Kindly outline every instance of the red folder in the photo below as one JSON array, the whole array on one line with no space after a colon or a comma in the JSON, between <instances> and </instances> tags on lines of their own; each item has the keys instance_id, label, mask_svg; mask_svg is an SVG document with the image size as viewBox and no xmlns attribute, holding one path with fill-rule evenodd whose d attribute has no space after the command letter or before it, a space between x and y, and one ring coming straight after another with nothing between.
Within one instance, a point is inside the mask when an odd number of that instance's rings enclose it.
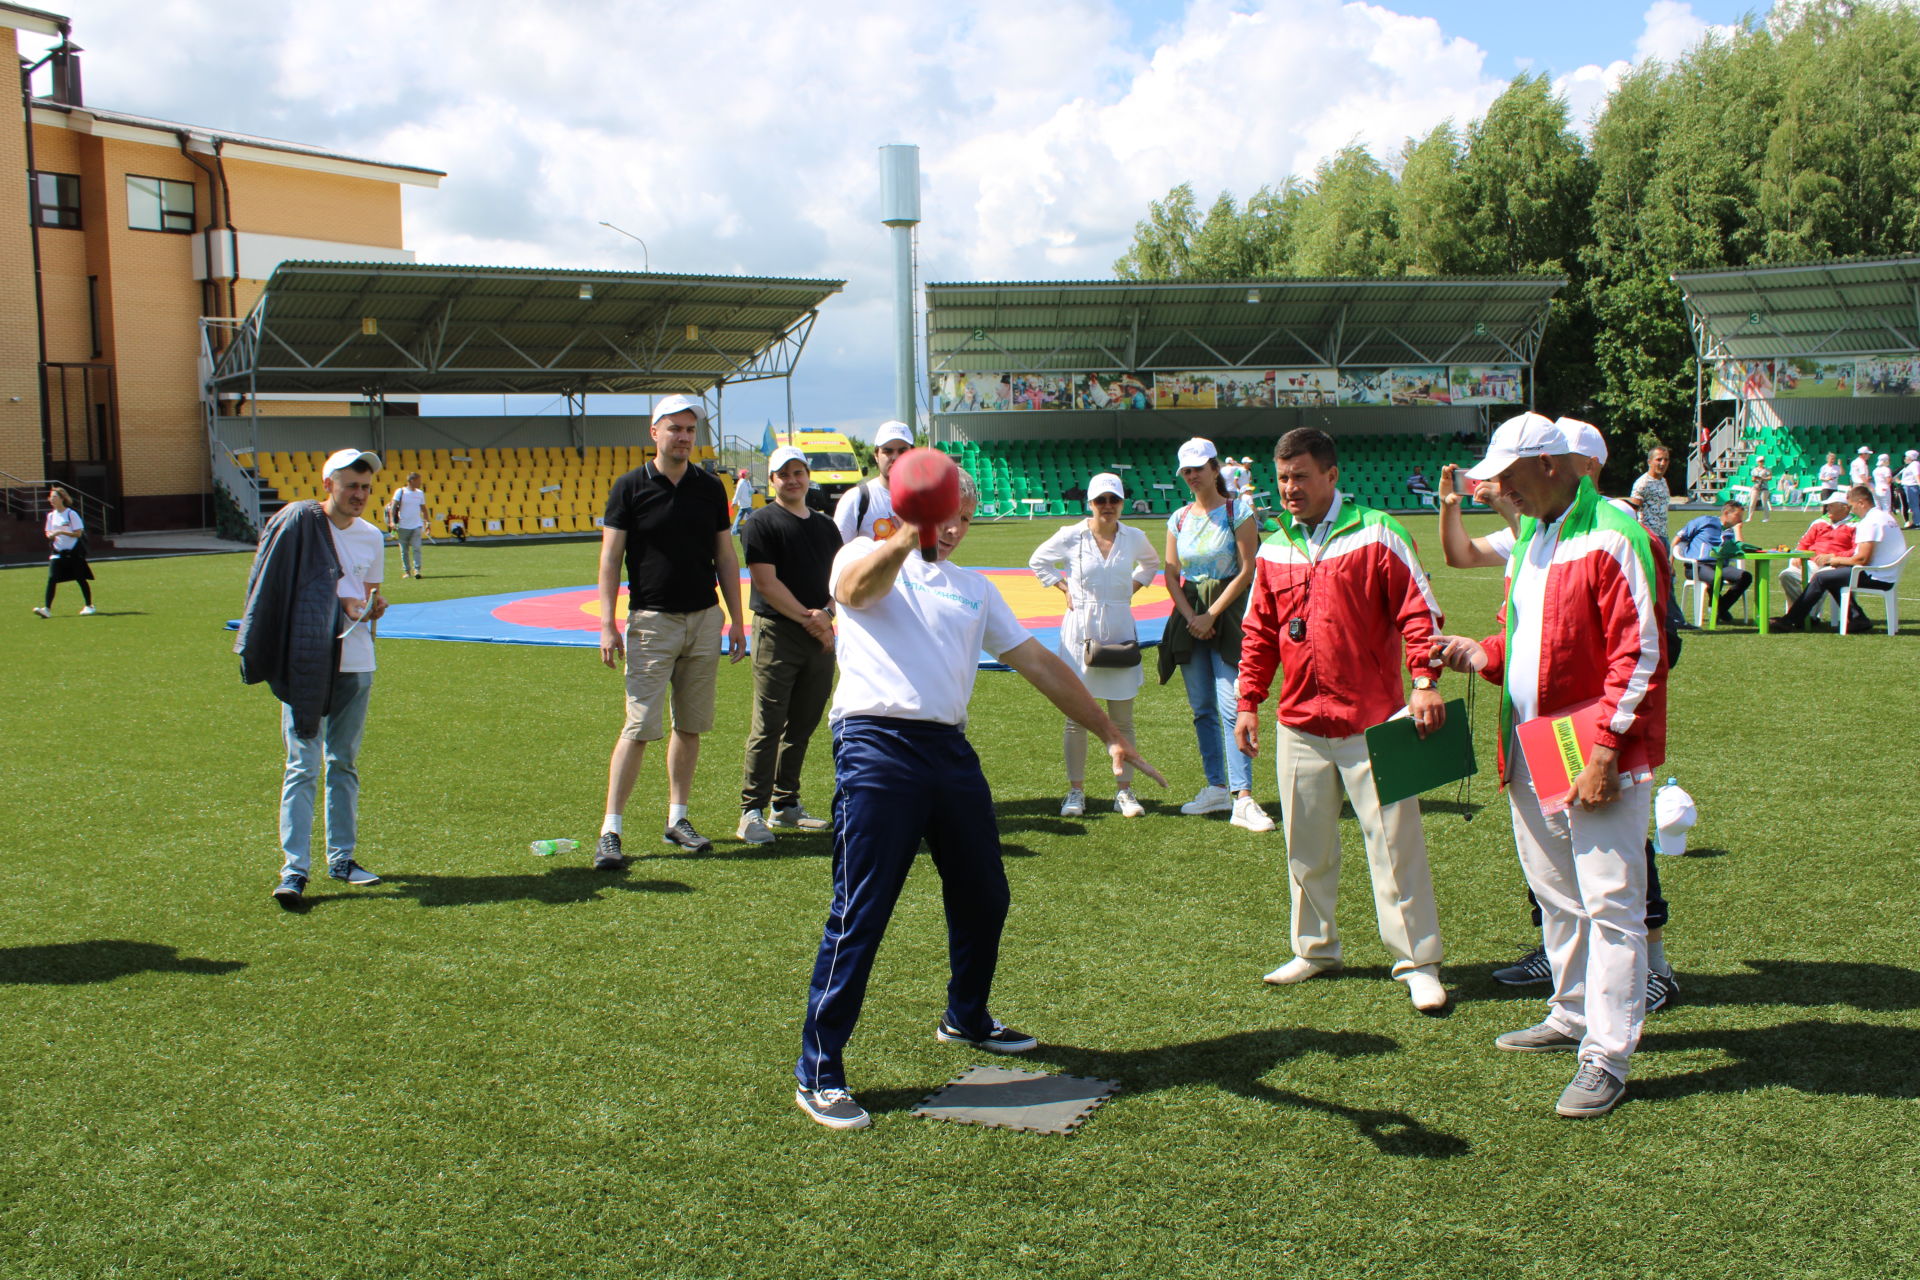
<instances>
[{"instance_id":1,"label":"red folder","mask_svg":"<svg viewBox=\"0 0 1920 1280\"><path fill-rule=\"evenodd\" d=\"M1544 815L1565 811L1573 782L1589 761L1601 719L1601 699L1594 699L1521 723L1515 729L1519 748L1525 760ZM1616 765L1623 779L1648 769L1645 747L1636 743L1623 748Z\"/></svg>"}]
</instances>

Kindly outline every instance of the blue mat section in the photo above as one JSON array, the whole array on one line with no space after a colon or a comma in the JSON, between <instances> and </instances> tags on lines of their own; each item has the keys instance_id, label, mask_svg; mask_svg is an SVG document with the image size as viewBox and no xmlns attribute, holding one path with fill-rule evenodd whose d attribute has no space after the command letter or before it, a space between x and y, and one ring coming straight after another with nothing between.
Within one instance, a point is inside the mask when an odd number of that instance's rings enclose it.
<instances>
[{"instance_id":1,"label":"blue mat section","mask_svg":"<svg viewBox=\"0 0 1920 1280\"><path fill-rule=\"evenodd\" d=\"M539 610L547 599L595 592L591 585L458 598L436 602L391 604L379 623L380 640L427 640L598 649L598 624L574 604L563 602L548 611L547 621L563 625L531 625L500 615L501 611L527 613ZM1157 644L1164 633L1165 618L1137 618L1136 625L1143 648ZM1030 627L1030 632L1051 650L1059 644L1058 626ZM984 653L980 664L983 669L1004 670L1009 669ZM238 630L238 619L227 621L227 629Z\"/></svg>"}]
</instances>

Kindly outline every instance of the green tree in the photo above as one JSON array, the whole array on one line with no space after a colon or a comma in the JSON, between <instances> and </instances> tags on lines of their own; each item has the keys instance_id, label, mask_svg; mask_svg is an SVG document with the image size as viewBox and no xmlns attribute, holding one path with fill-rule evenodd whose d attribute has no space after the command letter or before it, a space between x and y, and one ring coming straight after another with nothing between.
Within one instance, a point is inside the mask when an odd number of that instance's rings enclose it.
<instances>
[{"instance_id":1,"label":"green tree","mask_svg":"<svg viewBox=\"0 0 1920 1280\"><path fill-rule=\"evenodd\" d=\"M1393 259L1394 179L1363 145L1352 144L1320 165L1290 220L1289 274L1310 277L1379 276Z\"/></svg>"}]
</instances>

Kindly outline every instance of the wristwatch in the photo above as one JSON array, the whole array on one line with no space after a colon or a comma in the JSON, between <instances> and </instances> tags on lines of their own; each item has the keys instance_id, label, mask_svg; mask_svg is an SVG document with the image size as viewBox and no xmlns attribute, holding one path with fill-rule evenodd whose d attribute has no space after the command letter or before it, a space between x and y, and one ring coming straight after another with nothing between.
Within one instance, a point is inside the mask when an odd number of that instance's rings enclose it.
<instances>
[{"instance_id":1,"label":"wristwatch","mask_svg":"<svg viewBox=\"0 0 1920 1280\"><path fill-rule=\"evenodd\" d=\"M1437 688L1437 681L1432 676L1420 675L1412 678L1412 687L1416 690L1432 690Z\"/></svg>"}]
</instances>

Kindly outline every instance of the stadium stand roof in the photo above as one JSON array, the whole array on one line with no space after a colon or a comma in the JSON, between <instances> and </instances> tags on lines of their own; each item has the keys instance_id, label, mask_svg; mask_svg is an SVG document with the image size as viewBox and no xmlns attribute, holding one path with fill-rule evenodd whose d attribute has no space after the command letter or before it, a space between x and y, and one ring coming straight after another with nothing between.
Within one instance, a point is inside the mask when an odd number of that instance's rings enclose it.
<instances>
[{"instance_id":1,"label":"stadium stand roof","mask_svg":"<svg viewBox=\"0 0 1920 1280\"><path fill-rule=\"evenodd\" d=\"M1683 296L1698 353L1704 360L1877 353L1920 350L1920 256L1852 262L1769 266L1671 275Z\"/></svg>"},{"instance_id":2,"label":"stadium stand roof","mask_svg":"<svg viewBox=\"0 0 1920 1280\"><path fill-rule=\"evenodd\" d=\"M1558 275L1500 278L1320 279L1252 279L1222 282L1063 281L927 284L927 337L930 371L1179 370L1308 365L1365 366L1465 363L1533 363L1555 293L1568 282Z\"/></svg>"},{"instance_id":3,"label":"stadium stand roof","mask_svg":"<svg viewBox=\"0 0 1920 1280\"><path fill-rule=\"evenodd\" d=\"M540 393L703 393L716 385L790 376L824 300L842 289L844 281L425 264L289 261L276 268L254 310L242 321L226 323L229 340L212 365L207 388L217 395L309 393L383 394Z\"/></svg>"}]
</instances>

